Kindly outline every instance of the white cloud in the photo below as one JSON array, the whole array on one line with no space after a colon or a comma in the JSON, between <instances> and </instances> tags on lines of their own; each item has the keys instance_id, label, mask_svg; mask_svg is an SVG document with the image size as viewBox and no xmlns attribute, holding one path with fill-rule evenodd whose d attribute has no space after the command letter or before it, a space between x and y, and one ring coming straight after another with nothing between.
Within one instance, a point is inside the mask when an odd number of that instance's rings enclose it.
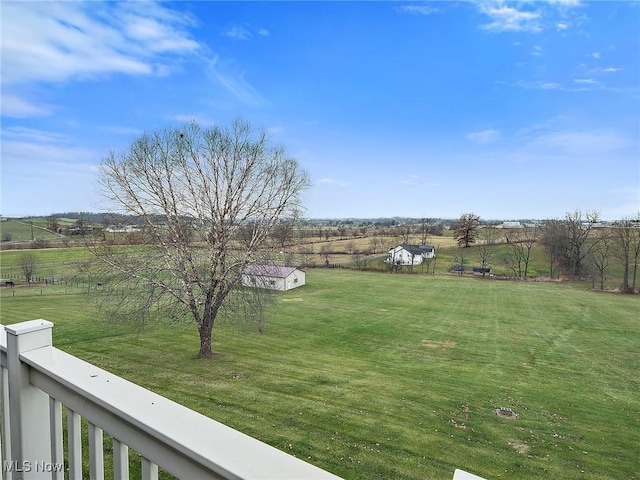
<instances>
[{"instance_id":1,"label":"white cloud","mask_svg":"<svg viewBox=\"0 0 640 480\"><path fill-rule=\"evenodd\" d=\"M508 84L520 88L536 90L553 90L569 92L583 92L597 90L617 91L617 90L609 87L597 80L589 78L574 78L570 84L565 84L549 81L520 81ZM627 90L618 90L622 92Z\"/></svg>"},{"instance_id":2,"label":"white cloud","mask_svg":"<svg viewBox=\"0 0 640 480\"><path fill-rule=\"evenodd\" d=\"M61 82L98 79L102 76L117 73L129 75L166 75L171 71L172 56L194 54L201 46L192 39L185 28L193 22L188 15L177 14L153 2L82 3L78 2L5 2L2 7L2 39L1 44L3 97L8 96L12 102L2 110L4 114L18 117L47 114L51 108L32 108L41 101L32 99L17 87L45 82Z\"/></svg>"},{"instance_id":3,"label":"white cloud","mask_svg":"<svg viewBox=\"0 0 640 480\"><path fill-rule=\"evenodd\" d=\"M623 70L622 68L610 67L608 67L602 70L605 72L608 73L614 73Z\"/></svg>"},{"instance_id":4,"label":"white cloud","mask_svg":"<svg viewBox=\"0 0 640 480\"><path fill-rule=\"evenodd\" d=\"M258 107L266 105L268 103L262 96L245 78L245 73L236 69L232 63L221 61L217 55L209 63L209 69L215 80L244 104L251 107Z\"/></svg>"},{"instance_id":5,"label":"white cloud","mask_svg":"<svg viewBox=\"0 0 640 480\"><path fill-rule=\"evenodd\" d=\"M95 172L95 167L100 160L100 154L90 149L74 144L68 137L55 133L21 127L11 127L3 130L2 136L3 158L3 170L9 174L12 170L20 170L21 176L44 178L53 176L62 177L69 175L93 176Z\"/></svg>"},{"instance_id":6,"label":"white cloud","mask_svg":"<svg viewBox=\"0 0 640 480\"><path fill-rule=\"evenodd\" d=\"M629 139L618 133L605 130L585 130L581 131L565 130L556 131L543 131L533 132L520 138L527 150L543 155L553 155L579 159L613 152L633 146Z\"/></svg>"},{"instance_id":7,"label":"white cloud","mask_svg":"<svg viewBox=\"0 0 640 480\"><path fill-rule=\"evenodd\" d=\"M2 112L2 116L8 117L19 118L38 117L51 115L53 112L53 107L45 105L40 102L37 104L13 94L5 94L3 91L1 106Z\"/></svg>"},{"instance_id":8,"label":"white cloud","mask_svg":"<svg viewBox=\"0 0 640 480\"><path fill-rule=\"evenodd\" d=\"M487 144L492 143L497 141L501 139L501 134L499 131L490 129L474 132L467 134L466 138L471 141L481 144Z\"/></svg>"},{"instance_id":9,"label":"white cloud","mask_svg":"<svg viewBox=\"0 0 640 480\"><path fill-rule=\"evenodd\" d=\"M597 80L585 78L576 78L572 80L574 81L573 82L580 84L588 85L592 85L594 86L599 85L601 84Z\"/></svg>"},{"instance_id":10,"label":"white cloud","mask_svg":"<svg viewBox=\"0 0 640 480\"><path fill-rule=\"evenodd\" d=\"M593 52L590 56L595 59L599 59L601 56L602 55L598 52Z\"/></svg>"},{"instance_id":11,"label":"white cloud","mask_svg":"<svg viewBox=\"0 0 640 480\"><path fill-rule=\"evenodd\" d=\"M229 27L223 34L226 36L233 39L242 40L251 40L255 35L249 30L241 26L236 26ZM257 36L266 37L270 35L270 31L265 28L260 28L255 32Z\"/></svg>"},{"instance_id":12,"label":"white cloud","mask_svg":"<svg viewBox=\"0 0 640 480\"><path fill-rule=\"evenodd\" d=\"M513 84L513 85L521 88L532 89L557 90L563 89L562 84L555 82L533 81L520 81Z\"/></svg>"},{"instance_id":13,"label":"white cloud","mask_svg":"<svg viewBox=\"0 0 640 480\"><path fill-rule=\"evenodd\" d=\"M240 26L233 26L225 31L225 36L235 39L242 40L248 40L252 38L251 32Z\"/></svg>"},{"instance_id":14,"label":"white cloud","mask_svg":"<svg viewBox=\"0 0 640 480\"><path fill-rule=\"evenodd\" d=\"M29 214L45 214L58 211L93 210L99 200L96 188L96 170L101 158L102 154L73 142L64 136L42 131L14 127L2 131L2 167L3 171L1 193L3 211L12 214L24 214L27 208ZM30 195L35 195L36 202L31 204Z\"/></svg>"},{"instance_id":15,"label":"white cloud","mask_svg":"<svg viewBox=\"0 0 640 480\"><path fill-rule=\"evenodd\" d=\"M99 4L100 7L74 2L42 3L37 2L10 2L3 5L2 40L3 70L3 82L10 84L34 81L60 81L90 77L106 73L149 74L154 71L154 66L160 58L157 53L190 53L199 49L199 44L190 38L176 18L160 7L152 8L153 4L145 4L150 8L143 13L138 11L139 5L135 3L117 3L105 10L107 4ZM173 20L175 24L164 23Z\"/></svg>"},{"instance_id":16,"label":"white cloud","mask_svg":"<svg viewBox=\"0 0 640 480\"><path fill-rule=\"evenodd\" d=\"M318 180L319 183L332 184L337 182L334 179L326 177L325 177Z\"/></svg>"},{"instance_id":17,"label":"white cloud","mask_svg":"<svg viewBox=\"0 0 640 480\"><path fill-rule=\"evenodd\" d=\"M517 32L540 33L543 29L554 28L561 31L570 28L575 21L575 17L571 16L571 10L581 6L581 2L577 0L548 0L544 2L539 1L483 0L472 0L482 14L490 18L490 23L484 24L482 28L494 32Z\"/></svg>"},{"instance_id":18,"label":"white cloud","mask_svg":"<svg viewBox=\"0 0 640 480\"><path fill-rule=\"evenodd\" d=\"M548 3L552 5L564 6L569 7L577 7L581 5L583 1L579 0L547 0Z\"/></svg>"},{"instance_id":19,"label":"white cloud","mask_svg":"<svg viewBox=\"0 0 640 480\"><path fill-rule=\"evenodd\" d=\"M429 15L440 12L437 8L425 4L419 5L412 4L414 5L404 5L399 8L400 11L407 13L425 15Z\"/></svg>"},{"instance_id":20,"label":"white cloud","mask_svg":"<svg viewBox=\"0 0 640 480\"><path fill-rule=\"evenodd\" d=\"M485 2L478 3L480 10L492 20L490 23L483 25L484 29L495 32L515 31L520 32L537 32L541 31L540 20L541 14L536 11L529 11L519 10L515 7L509 6L501 2Z\"/></svg>"},{"instance_id":21,"label":"white cloud","mask_svg":"<svg viewBox=\"0 0 640 480\"><path fill-rule=\"evenodd\" d=\"M60 143L66 143L70 140L66 136L56 133L50 132L19 126L12 126L14 127L5 128L2 133L2 137L4 141L25 141L50 144L53 143L59 144Z\"/></svg>"}]
</instances>

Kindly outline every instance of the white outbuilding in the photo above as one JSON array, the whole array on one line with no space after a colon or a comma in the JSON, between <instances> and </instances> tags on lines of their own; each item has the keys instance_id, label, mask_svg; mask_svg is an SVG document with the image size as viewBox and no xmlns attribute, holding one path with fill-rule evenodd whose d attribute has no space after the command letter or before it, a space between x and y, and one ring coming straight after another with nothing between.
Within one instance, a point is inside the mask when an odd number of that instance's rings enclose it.
<instances>
[{"instance_id":1,"label":"white outbuilding","mask_svg":"<svg viewBox=\"0 0 640 480\"><path fill-rule=\"evenodd\" d=\"M270 265L252 265L243 271L242 280L242 284L246 286L255 287L274 290L285 291L304 285L306 280L306 275L304 271L294 267Z\"/></svg>"}]
</instances>

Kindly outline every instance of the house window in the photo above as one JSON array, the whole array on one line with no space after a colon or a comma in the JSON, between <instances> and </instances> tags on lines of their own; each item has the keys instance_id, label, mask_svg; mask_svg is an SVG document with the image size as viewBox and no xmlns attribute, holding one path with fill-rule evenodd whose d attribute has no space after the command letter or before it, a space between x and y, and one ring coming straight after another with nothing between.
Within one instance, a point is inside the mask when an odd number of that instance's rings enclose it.
<instances>
[{"instance_id":1,"label":"house window","mask_svg":"<svg viewBox=\"0 0 640 480\"><path fill-rule=\"evenodd\" d=\"M298 278L294 278L293 283L295 283L293 284L298 283Z\"/></svg>"}]
</instances>

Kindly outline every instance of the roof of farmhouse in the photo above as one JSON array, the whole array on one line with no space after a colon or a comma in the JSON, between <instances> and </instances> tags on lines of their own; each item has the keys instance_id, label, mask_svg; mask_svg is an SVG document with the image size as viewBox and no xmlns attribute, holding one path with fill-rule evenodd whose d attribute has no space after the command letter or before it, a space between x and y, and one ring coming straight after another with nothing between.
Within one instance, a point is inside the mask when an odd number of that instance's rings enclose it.
<instances>
[{"instance_id":1,"label":"roof of farmhouse","mask_svg":"<svg viewBox=\"0 0 640 480\"><path fill-rule=\"evenodd\" d=\"M432 251L436 248L432 245L412 245L405 243L401 243L400 247L415 255L420 255Z\"/></svg>"},{"instance_id":2,"label":"roof of farmhouse","mask_svg":"<svg viewBox=\"0 0 640 480\"><path fill-rule=\"evenodd\" d=\"M265 276L281 278L285 278L298 269L295 267L284 266L268 265L253 265L245 269L245 274L261 276Z\"/></svg>"}]
</instances>

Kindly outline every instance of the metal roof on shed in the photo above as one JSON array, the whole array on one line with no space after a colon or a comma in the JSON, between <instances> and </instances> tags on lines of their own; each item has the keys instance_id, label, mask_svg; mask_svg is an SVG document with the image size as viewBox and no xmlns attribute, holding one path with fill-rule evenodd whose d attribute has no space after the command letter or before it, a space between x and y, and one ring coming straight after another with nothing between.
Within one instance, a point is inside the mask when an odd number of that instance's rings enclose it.
<instances>
[{"instance_id":1,"label":"metal roof on shed","mask_svg":"<svg viewBox=\"0 0 640 480\"><path fill-rule=\"evenodd\" d=\"M286 266L266 265L253 265L244 270L245 274L261 276L266 276L280 278L286 278L298 268L294 267Z\"/></svg>"}]
</instances>

